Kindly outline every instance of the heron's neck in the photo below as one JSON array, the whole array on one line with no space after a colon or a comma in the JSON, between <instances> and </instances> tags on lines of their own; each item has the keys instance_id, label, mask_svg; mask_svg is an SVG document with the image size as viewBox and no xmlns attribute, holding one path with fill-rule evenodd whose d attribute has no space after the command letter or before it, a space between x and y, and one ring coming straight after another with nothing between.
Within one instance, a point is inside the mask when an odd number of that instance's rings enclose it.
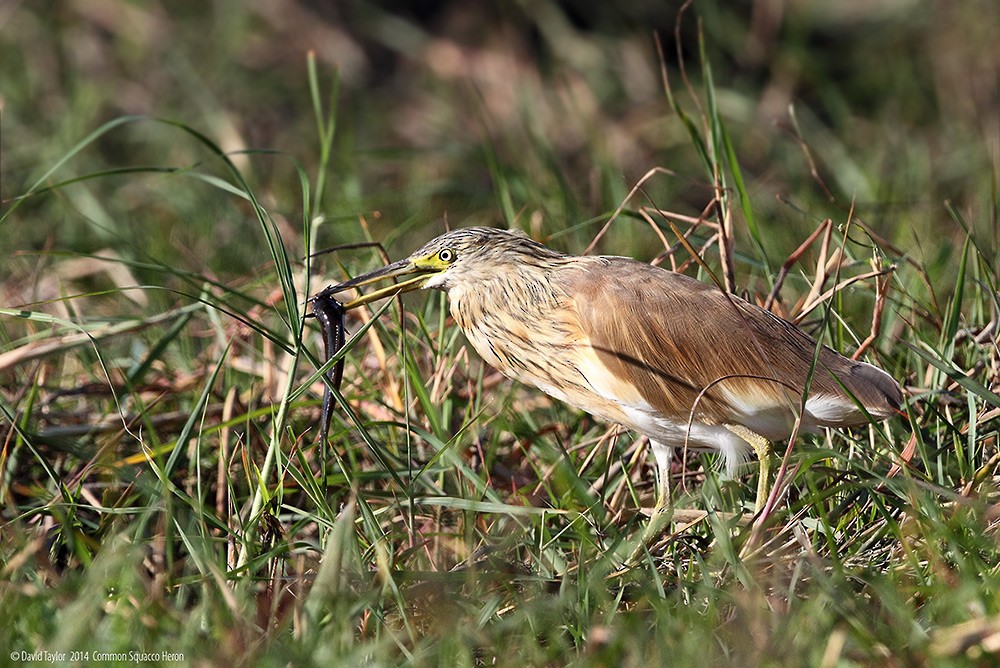
<instances>
[{"instance_id":1,"label":"heron's neck","mask_svg":"<svg viewBox=\"0 0 1000 668\"><path fill-rule=\"evenodd\" d=\"M539 384L539 369L548 364L555 350L565 346L566 329L551 326L560 319L555 314L567 310L562 306L568 298L552 279L553 268L526 267L519 265L510 267L510 271L497 271L476 281L459 281L448 289L451 314L469 341L484 361L509 377L540 387L556 397L556 388Z\"/></svg>"},{"instance_id":2,"label":"heron's neck","mask_svg":"<svg viewBox=\"0 0 1000 668\"><path fill-rule=\"evenodd\" d=\"M495 270L483 275L465 277L449 286L448 291L451 312L457 323L466 333L482 327L508 327L514 324L530 327L532 322L552 308L561 300L561 293L553 289L551 278L552 268L520 265L511 265L499 271Z\"/></svg>"}]
</instances>

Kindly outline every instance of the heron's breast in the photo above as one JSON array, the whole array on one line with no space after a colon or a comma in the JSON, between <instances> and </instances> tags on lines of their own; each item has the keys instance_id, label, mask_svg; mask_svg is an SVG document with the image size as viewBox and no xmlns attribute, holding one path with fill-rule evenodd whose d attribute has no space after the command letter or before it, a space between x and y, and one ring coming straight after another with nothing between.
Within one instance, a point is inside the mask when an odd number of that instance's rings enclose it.
<instances>
[{"instance_id":1,"label":"heron's breast","mask_svg":"<svg viewBox=\"0 0 1000 668\"><path fill-rule=\"evenodd\" d=\"M483 360L510 378L537 388L551 396L603 419L635 427L629 417L629 407L642 403L638 390L634 386L615 377L598 359L587 337L581 330L573 310L558 303L533 304L528 307L501 301L504 308L491 307L481 300L469 300L460 295L450 299L452 316Z\"/></svg>"}]
</instances>

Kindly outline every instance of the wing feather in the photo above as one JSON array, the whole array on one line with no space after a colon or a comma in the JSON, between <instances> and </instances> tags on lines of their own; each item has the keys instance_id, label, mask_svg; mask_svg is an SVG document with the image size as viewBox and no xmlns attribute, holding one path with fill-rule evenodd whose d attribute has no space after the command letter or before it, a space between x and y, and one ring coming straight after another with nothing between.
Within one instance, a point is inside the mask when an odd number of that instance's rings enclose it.
<instances>
[{"instance_id":1,"label":"wing feather","mask_svg":"<svg viewBox=\"0 0 1000 668\"><path fill-rule=\"evenodd\" d=\"M694 406L696 420L710 424L740 423L769 438L785 438L800 407L818 343L795 327L767 311L687 276L625 258L595 257L583 264L568 265L556 278L574 302L581 327L600 360L612 374L635 386L645 401L661 414L686 420ZM805 426L846 426L866 421L851 394L872 414L882 418L897 410L902 398L898 385L890 376L870 365L850 360L824 346L820 347L809 393Z\"/></svg>"}]
</instances>

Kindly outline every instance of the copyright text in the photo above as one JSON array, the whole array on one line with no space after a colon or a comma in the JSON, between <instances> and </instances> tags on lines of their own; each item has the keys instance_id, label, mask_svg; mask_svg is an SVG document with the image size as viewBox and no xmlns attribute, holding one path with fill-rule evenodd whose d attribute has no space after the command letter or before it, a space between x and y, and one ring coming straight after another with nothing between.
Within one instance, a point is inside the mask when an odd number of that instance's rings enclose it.
<instances>
[{"instance_id":1,"label":"copyright text","mask_svg":"<svg viewBox=\"0 0 1000 668\"><path fill-rule=\"evenodd\" d=\"M57 652L42 650L33 651L19 650L10 651L10 659L15 662L56 663L75 663L79 662L98 663L106 662L123 663L144 663L185 662L185 657L184 653L167 651L149 652L134 651L120 652L94 651L75 651Z\"/></svg>"}]
</instances>

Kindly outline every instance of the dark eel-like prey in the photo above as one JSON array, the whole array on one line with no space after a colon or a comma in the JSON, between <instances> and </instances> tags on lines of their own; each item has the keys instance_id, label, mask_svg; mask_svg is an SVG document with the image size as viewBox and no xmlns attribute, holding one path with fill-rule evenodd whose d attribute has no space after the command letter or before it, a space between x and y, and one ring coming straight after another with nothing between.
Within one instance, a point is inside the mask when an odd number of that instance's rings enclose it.
<instances>
[{"instance_id":1,"label":"dark eel-like prey","mask_svg":"<svg viewBox=\"0 0 1000 668\"><path fill-rule=\"evenodd\" d=\"M324 342L326 362L338 353L345 343L345 331L344 318L346 311L341 303L332 297L330 290L324 290L310 299L312 306L312 314L320 323ZM332 416L332 397L331 386L339 391L343 377L344 361L342 358L325 374L329 382L325 387L322 408L320 439L320 443L326 443L330 421Z\"/></svg>"}]
</instances>

